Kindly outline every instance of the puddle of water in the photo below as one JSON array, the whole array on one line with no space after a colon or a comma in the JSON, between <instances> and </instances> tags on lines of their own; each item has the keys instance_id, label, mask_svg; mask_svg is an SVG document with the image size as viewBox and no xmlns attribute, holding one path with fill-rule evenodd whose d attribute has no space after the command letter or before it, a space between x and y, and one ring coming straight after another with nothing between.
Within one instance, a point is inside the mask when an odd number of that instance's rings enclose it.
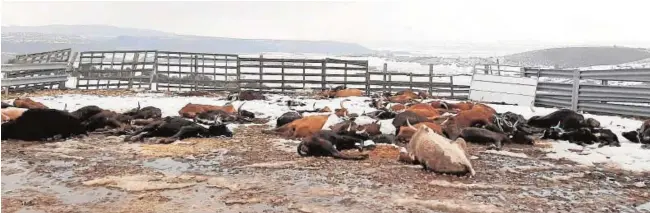
<instances>
[{"instance_id":1,"label":"puddle of water","mask_svg":"<svg viewBox=\"0 0 650 213\"><path fill-rule=\"evenodd\" d=\"M65 186L64 182L74 182L73 162L57 161L51 161L46 164L50 166L59 166L67 169L59 169L47 176L38 173L26 168L28 164L21 160L17 160L11 163L3 160L3 167L21 169L23 172L8 175L2 174L2 196L15 194L20 194L22 190L33 190L44 193L51 194L55 196L64 203L69 204L78 204L102 201L108 199L114 199L126 196L126 193L120 191L103 188L72 188Z\"/></svg>"},{"instance_id":2,"label":"puddle of water","mask_svg":"<svg viewBox=\"0 0 650 213\"><path fill-rule=\"evenodd\" d=\"M186 163L174 160L168 157L166 158L161 158L153 160L147 161L142 162L142 165L146 167L155 169L165 174L166 175L179 175L185 173L193 166L188 163Z\"/></svg>"}]
</instances>

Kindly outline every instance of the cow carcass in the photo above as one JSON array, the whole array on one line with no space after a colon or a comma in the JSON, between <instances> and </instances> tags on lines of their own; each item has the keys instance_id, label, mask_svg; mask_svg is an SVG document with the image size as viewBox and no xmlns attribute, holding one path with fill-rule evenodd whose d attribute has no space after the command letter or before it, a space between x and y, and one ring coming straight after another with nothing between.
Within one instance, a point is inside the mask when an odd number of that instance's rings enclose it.
<instances>
[{"instance_id":1,"label":"cow carcass","mask_svg":"<svg viewBox=\"0 0 650 213\"><path fill-rule=\"evenodd\" d=\"M422 165L425 170L429 170L438 173L461 175L469 174L474 177L475 171L466 155L465 151L467 146L465 141L461 138L452 141L436 133L429 128L423 125L416 132L412 137L405 149L401 149L400 160L409 163L418 164Z\"/></svg>"},{"instance_id":2,"label":"cow carcass","mask_svg":"<svg viewBox=\"0 0 650 213\"><path fill-rule=\"evenodd\" d=\"M276 121L276 127L279 127L289 123L295 120L302 118L302 116L300 113L293 111L289 112L287 112L281 115Z\"/></svg>"},{"instance_id":3,"label":"cow carcass","mask_svg":"<svg viewBox=\"0 0 650 213\"><path fill-rule=\"evenodd\" d=\"M256 100L266 100L266 97L260 92L259 91L245 90L246 91L242 91L237 94L232 94L227 97L227 99L232 101L237 100L245 101Z\"/></svg>"},{"instance_id":4,"label":"cow carcass","mask_svg":"<svg viewBox=\"0 0 650 213\"><path fill-rule=\"evenodd\" d=\"M340 107L339 109L335 109L335 114L339 117L347 117L349 113L347 109L343 104L344 102L351 101L350 99L345 99L340 102Z\"/></svg>"},{"instance_id":5,"label":"cow carcass","mask_svg":"<svg viewBox=\"0 0 650 213\"><path fill-rule=\"evenodd\" d=\"M217 122L207 128L204 127L196 123L177 116L169 116L159 120L155 121L145 126L126 137L124 141L138 141L150 137L166 137L159 140L158 143L165 143L163 144L171 143L177 140L182 140L186 138L195 137L203 138L223 136L228 137L232 137L232 132L227 128L226 124Z\"/></svg>"},{"instance_id":6,"label":"cow carcass","mask_svg":"<svg viewBox=\"0 0 650 213\"><path fill-rule=\"evenodd\" d=\"M140 108L140 104L138 101L138 107L130 110L121 114L128 116L129 116L133 119L153 119L160 118L162 117L162 113L161 109L157 108L158 107L149 106L142 108Z\"/></svg>"},{"instance_id":7,"label":"cow carcass","mask_svg":"<svg viewBox=\"0 0 650 213\"><path fill-rule=\"evenodd\" d=\"M29 141L40 141L59 136L62 138L67 138L78 135L86 134L85 129L80 120L69 113L61 110L51 109L29 109L16 119L2 124L2 140L11 139L15 139Z\"/></svg>"},{"instance_id":8,"label":"cow carcass","mask_svg":"<svg viewBox=\"0 0 650 213\"><path fill-rule=\"evenodd\" d=\"M202 124L209 125L213 124L215 120L219 120L221 122L225 122L229 123L233 122L246 123L252 122L252 119L255 118L254 113L240 109L246 104L243 102L234 113L223 111L225 110L210 110L200 113L195 116L194 121Z\"/></svg>"},{"instance_id":9,"label":"cow carcass","mask_svg":"<svg viewBox=\"0 0 650 213\"><path fill-rule=\"evenodd\" d=\"M179 115L185 118L188 118L193 119L193 118L200 113L212 110L221 110L231 114L236 112L236 111L233 105L229 102L222 106L207 105L201 104L195 104L189 103L179 110Z\"/></svg>"},{"instance_id":10,"label":"cow carcass","mask_svg":"<svg viewBox=\"0 0 650 213\"><path fill-rule=\"evenodd\" d=\"M132 119L132 117L108 110L102 110L101 112L97 113L82 121L83 126L85 127L88 132L92 132L101 129L117 129L116 131L117 133L125 131L128 129Z\"/></svg>"},{"instance_id":11,"label":"cow carcass","mask_svg":"<svg viewBox=\"0 0 650 213\"><path fill-rule=\"evenodd\" d=\"M289 138L303 138L308 137L320 131L329 118L329 115L315 115L311 116L307 116L270 130L262 130L263 133L269 134L273 134L278 135Z\"/></svg>"},{"instance_id":12,"label":"cow carcass","mask_svg":"<svg viewBox=\"0 0 650 213\"><path fill-rule=\"evenodd\" d=\"M1 102L1 107L2 109L7 108L13 106L9 104L4 102Z\"/></svg>"},{"instance_id":13,"label":"cow carcass","mask_svg":"<svg viewBox=\"0 0 650 213\"><path fill-rule=\"evenodd\" d=\"M487 149L492 149L501 150L504 143L511 143L510 139L507 135L500 133L494 132L486 129L474 127L469 127L461 130L459 137L464 139L467 142L474 143L485 144L489 145Z\"/></svg>"},{"instance_id":14,"label":"cow carcass","mask_svg":"<svg viewBox=\"0 0 650 213\"><path fill-rule=\"evenodd\" d=\"M13 103L14 106L19 108L36 109L48 109L48 107L43 104L39 102L33 101L32 99L28 98L22 98L18 97L20 98L16 98Z\"/></svg>"},{"instance_id":15,"label":"cow carcass","mask_svg":"<svg viewBox=\"0 0 650 213\"><path fill-rule=\"evenodd\" d=\"M559 122L559 128L566 130L573 130L578 129L584 126L585 121L584 116L572 110L568 109L561 109L544 116L534 116L528 119L528 124L535 127L544 128L550 128L557 125Z\"/></svg>"},{"instance_id":16,"label":"cow carcass","mask_svg":"<svg viewBox=\"0 0 650 213\"><path fill-rule=\"evenodd\" d=\"M105 110L95 105L88 105L90 106L85 106L78 109L70 113L74 116L76 117L82 121L86 121L87 120L94 115L95 115Z\"/></svg>"},{"instance_id":17,"label":"cow carcass","mask_svg":"<svg viewBox=\"0 0 650 213\"><path fill-rule=\"evenodd\" d=\"M360 152L363 150L362 145L355 145L358 144L362 144L363 140L350 136L337 134L331 130L322 130L306 138L301 141L297 148L297 151L300 156L330 156L338 159L351 160L360 160L367 159L369 155L351 156L344 155L339 151L341 150L357 148Z\"/></svg>"},{"instance_id":18,"label":"cow carcass","mask_svg":"<svg viewBox=\"0 0 650 213\"><path fill-rule=\"evenodd\" d=\"M622 133L623 137L624 137L630 141L635 143L650 144L650 120L647 120L642 123L641 127L634 131L631 131Z\"/></svg>"}]
</instances>

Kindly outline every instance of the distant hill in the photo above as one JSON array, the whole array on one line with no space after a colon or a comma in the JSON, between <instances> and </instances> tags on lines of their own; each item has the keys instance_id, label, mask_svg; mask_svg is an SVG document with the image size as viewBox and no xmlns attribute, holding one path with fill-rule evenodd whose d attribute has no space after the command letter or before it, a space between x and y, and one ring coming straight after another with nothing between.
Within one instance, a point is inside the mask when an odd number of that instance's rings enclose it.
<instances>
[{"instance_id":1,"label":"distant hill","mask_svg":"<svg viewBox=\"0 0 650 213\"><path fill-rule=\"evenodd\" d=\"M2 27L2 54L9 54L38 52L64 48L72 48L76 51L97 50L134 50L141 49L195 52L218 53L251 54L266 52L310 53L340 55L353 54L366 54L375 52L358 44L332 41L271 40L267 39L245 39L178 35L159 31L98 25L51 25L49 26L27 27Z\"/></svg>"},{"instance_id":2,"label":"distant hill","mask_svg":"<svg viewBox=\"0 0 650 213\"><path fill-rule=\"evenodd\" d=\"M555 48L531 51L504 56L500 57L501 63L505 64L525 66L555 66L559 68L571 68L604 65L612 65L632 62L650 58L650 52L646 49L622 47L567 47L563 48Z\"/></svg>"}]
</instances>

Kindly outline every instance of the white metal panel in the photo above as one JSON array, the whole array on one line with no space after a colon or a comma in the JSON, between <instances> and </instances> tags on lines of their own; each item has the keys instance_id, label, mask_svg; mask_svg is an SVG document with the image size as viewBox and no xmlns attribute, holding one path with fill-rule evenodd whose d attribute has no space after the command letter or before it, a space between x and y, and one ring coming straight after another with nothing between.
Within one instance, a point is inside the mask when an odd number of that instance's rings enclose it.
<instances>
[{"instance_id":1,"label":"white metal panel","mask_svg":"<svg viewBox=\"0 0 650 213\"><path fill-rule=\"evenodd\" d=\"M537 85L537 79L521 77L474 74L470 86L470 90L469 99L474 101L495 102L501 102L526 106L529 106L534 103Z\"/></svg>"}]
</instances>

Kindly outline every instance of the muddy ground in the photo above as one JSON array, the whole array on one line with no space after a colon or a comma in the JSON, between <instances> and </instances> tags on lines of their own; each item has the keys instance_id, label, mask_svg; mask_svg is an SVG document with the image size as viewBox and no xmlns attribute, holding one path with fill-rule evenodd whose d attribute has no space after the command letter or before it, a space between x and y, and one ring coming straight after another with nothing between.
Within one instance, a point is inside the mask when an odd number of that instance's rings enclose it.
<instances>
[{"instance_id":1,"label":"muddy ground","mask_svg":"<svg viewBox=\"0 0 650 213\"><path fill-rule=\"evenodd\" d=\"M586 167L568 161L545 159L541 147L512 145L503 147L507 152L487 152L483 146L468 144L477 175L473 178L438 175L423 171L420 166L406 165L397 161L397 149L390 146L378 146L374 151L364 151L372 157L362 161L346 161L329 158L302 158L296 154L296 142L262 134L260 130L269 127L264 125L249 125L236 128L234 138L190 139L168 145L154 144L155 139L141 143L125 143L122 136L91 135L87 137L47 143L12 141L2 141L2 212L229 212L494 212L641 212L642 206L650 206L650 174L621 171L609 165ZM127 95L134 92L117 90L108 93L100 91L52 91L31 92L30 96L53 95L75 93L101 95ZM1 97L4 99L25 95L19 93ZM360 154L351 150L350 155Z\"/></svg>"},{"instance_id":2,"label":"muddy ground","mask_svg":"<svg viewBox=\"0 0 650 213\"><path fill-rule=\"evenodd\" d=\"M295 153L296 142L261 134L264 125L252 125L237 128L233 139L189 139L167 145L145 143L125 143L122 136L92 135L88 137L52 143L38 143L15 141L2 141L2 212L274 212L638 212L637 206L650 201L650 175L615 170L606 166L584 167L567 162L544 159L541 151L531 146L509 146L505 150L526 155L505 155L486 151L482 146L470 145L476 176L472 178L438 175L423 171L419 166L409 166L395 161L397 151L388 146L379 146L375 151L366 151L372 158L361 161L346 161L329 158L301 158ZM360 153L351 150L350 155Z\"/></svg>"}]
</instances>

